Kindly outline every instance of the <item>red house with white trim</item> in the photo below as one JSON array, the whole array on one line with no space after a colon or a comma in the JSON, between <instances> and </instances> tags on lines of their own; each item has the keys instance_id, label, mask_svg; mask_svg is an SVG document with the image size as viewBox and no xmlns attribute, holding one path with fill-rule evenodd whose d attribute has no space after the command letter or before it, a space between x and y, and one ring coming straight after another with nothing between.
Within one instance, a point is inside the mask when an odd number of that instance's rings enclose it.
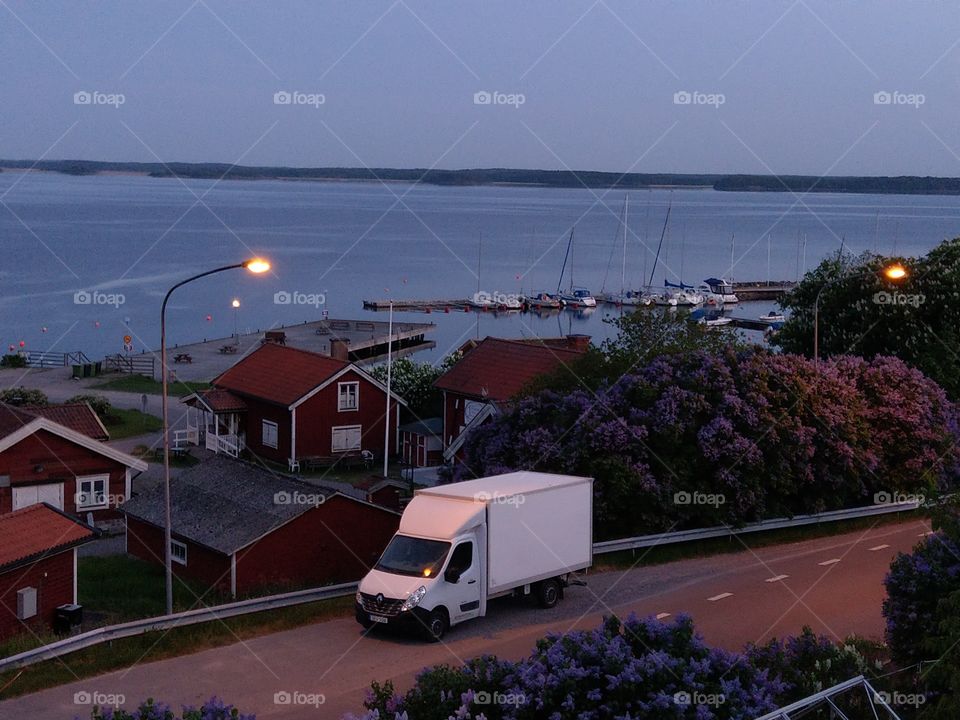
<instances>
[{"instance_id":1,"label":"red house with white trim","mask_svg":"<svg viewBox=\"0 0 960 720\"><path fill-rule=\"evenodd\" d=\"M105 431L88 405L29 409L0 404L0 515L45 502L57 509L83 518L92 524L121 518L116 508L131 496L133 474L147 470L147 464L92 437L88 432L98 436ZM50 417L56 417L73 427L54 421Z\"/></svg>"},{"instance_id":2,"label":"red house with white trim","mask_svg":"<svg viewBox=\"0 0 960 720\"><path fill-rule=\"evenodd\" d=\"M324 355L268 342L211 381L214 388L188 396L184 401L197 411L197 416L186 432L190 441L235 457L246 448L258 456L296 468L303 459L334 462L345 457L383 456L385 449L392 455L397 452L397 429L399 422L399 406L405 402L392 392L388 420L386 387L355 364ZM391 430L385 447L387 424Z\"/></svg>"}]
</instances>

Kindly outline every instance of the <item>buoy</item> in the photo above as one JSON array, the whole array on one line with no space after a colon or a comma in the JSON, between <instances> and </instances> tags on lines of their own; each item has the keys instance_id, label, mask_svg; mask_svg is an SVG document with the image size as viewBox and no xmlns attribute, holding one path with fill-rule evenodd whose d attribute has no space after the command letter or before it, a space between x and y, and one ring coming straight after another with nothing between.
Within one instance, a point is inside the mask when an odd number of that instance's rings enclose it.
<instances>
[{"instance_id":1,"label":"buoy","mask_svg":"<svg viewBox=\"0 0 960 720\"><path fill-rule=\"evenodd\" d=\"M206 316L206 321L210 322L212 319L212 315L208 314Z\"/></svg>"},{"instance_id":2,"label":"buoy","mask_svg":"<svg viewBox=\"0 0 960 720\"><path fill-rule=\"evenodd\" d=\"M26 342L22 340L20 341L19 342L19 347L23 348L24 347L25 347Z\"/></svg>"}]
</instances>

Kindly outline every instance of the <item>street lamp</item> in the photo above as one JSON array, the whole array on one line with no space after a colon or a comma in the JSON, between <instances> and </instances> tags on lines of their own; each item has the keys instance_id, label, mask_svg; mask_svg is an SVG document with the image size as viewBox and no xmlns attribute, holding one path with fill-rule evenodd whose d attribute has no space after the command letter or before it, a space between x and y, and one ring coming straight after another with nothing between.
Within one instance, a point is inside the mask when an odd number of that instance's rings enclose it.
<instances>
[{"instance_id":1,"label":"street lamp","mask_svg":"<svg viewBox=\"0 0 960 720\"><path fill-rule=\"evenodd\" d=\"M235 325L235 330L234 335L236 344L239 345L238 318L238 314L241 302L236 298L234 298L231 303L231 305L234 309Z\"/></svg>"},{"instance_id":2,"label":"street lamp","mask_svg":"<svg viewBox=\"0 0 960 720\"><path fill-rule=\"evenodd\" d=\"M171 551L171 510L169 454L170 448L170 433L168 417L168 375L166 345L166 321L165 316L168 300L175 290L195 280L225 271L244 268L253 273L260 274L270 269L270 263L258 257L243 262L224 266L192 276L174 285L167 292L161 305L161 357L162 389L161 401L162 405L162 428L164 452L164 486L165 520L164 532L165 544L166 610L166 614L173 614L172 556ZM240 302L234 300L236 308Z\"/></svg>"},{"instance_id":3,"label":"street lamp","mask_svg":"<svg viewBox=\"0 0 960 720\"><path fill-rule=\"evenodd\" d=\"M854 275L842 275L834 278L824 283L820 288L815 298L814 309L814 327L813 350L815 369L819 369L819 309L820 297L825 289L842 280L866 277L874 274L874 270ZM899 263L894 263L883 268L882 273L885 277L895 282L899 282L909 275L908 271Z\"/></svg>"}]
</instances>

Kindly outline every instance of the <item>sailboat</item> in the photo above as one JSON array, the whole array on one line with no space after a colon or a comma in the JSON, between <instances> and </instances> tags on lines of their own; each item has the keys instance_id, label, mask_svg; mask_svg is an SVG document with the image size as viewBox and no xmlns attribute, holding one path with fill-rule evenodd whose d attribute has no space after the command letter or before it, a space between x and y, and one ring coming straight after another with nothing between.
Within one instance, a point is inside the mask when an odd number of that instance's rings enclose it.
<instances>
[{"instance_id":1,"label":"sailboat","mask_svg":"<svg viewBox=\"0 0 960 720\"><path fill-rule=\"evenodd\" d=\"M575 287L573 283L572 260L571 261L570 285L567 291L561 289L564 274L568 259L570 258L574 236L574 228L571 228L568 243L557 291L559 298L566 306L576 308L594 308L597 304L596 300L592 295L589 290L581 287Z\"/></svg>"},{"instance_id":2,"label":"sailboat","mask_svg":"<svg viewBox=\"0 0 960 720\"><path fill-rule=\"evenodd\" d=\"M619 306L634 306L651 304L642 293L626 289L626 263L628 227L627 223L628 211L628 196L625 194L620 220L620 232L622 236L623 250L621 268L621 285L619 293L607 293L602 290L597 299L607 303Z\"/></svg>"},{"instance_id":3,"label":"sailboat","mask_svg":"<svg viewBox=\"0 0 960 720\"><path fill-rule=\"evenodd\" d=\"M484 310L496 308L495 300L490 293L481 290L480 286L481 282L481 278L480 274L482 254L482 233L480 233L478 243L477 281L477 289L473 296L467 300L468 304L475 308Z\"/></svg>"}]
</instances>

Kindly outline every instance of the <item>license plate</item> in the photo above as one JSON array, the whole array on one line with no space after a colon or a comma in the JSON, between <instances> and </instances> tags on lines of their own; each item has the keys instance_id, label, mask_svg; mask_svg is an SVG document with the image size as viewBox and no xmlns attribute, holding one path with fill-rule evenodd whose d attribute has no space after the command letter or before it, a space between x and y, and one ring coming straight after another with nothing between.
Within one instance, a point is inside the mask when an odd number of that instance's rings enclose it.
<instances>
[{"instance_id":1,"label":"license plate","mask_svg":"<svg viewBox=\"0 0 960 720\"><path fill-rule=\"evenodd\" d=\"M372 622L386 624L388 623L388 618L386 617L371 614L369 617Z\"/></svg>"}]
</instances>

